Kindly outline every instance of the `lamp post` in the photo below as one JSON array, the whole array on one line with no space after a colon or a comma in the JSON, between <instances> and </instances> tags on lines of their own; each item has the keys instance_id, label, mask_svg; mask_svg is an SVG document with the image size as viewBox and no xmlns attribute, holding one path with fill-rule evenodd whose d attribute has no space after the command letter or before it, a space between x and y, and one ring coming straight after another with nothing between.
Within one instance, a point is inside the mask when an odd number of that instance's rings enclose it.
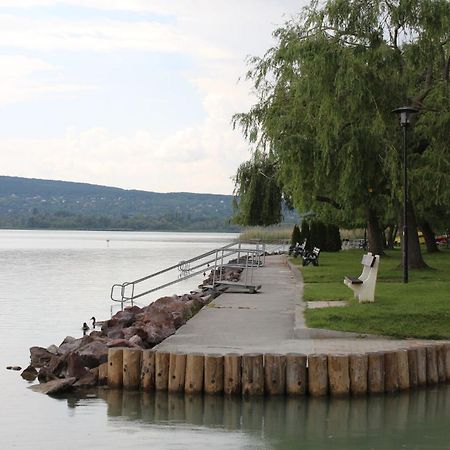
<instances>
[{"instance_id":1,"label":"lamp post","mask_svg":"<svg viewBox=\"0 0 450 450\"><path fill-rule=\"evenodd\" d=\"M413 107L404 106L391 111L400 117L400 125L403 129L403 182L404 186L403 207L403 283L408 283L408 227L407 223L408 201L408 189L407 166L407 130L411 124L411 116L419 111Z\"/></svg>"}]
</instances>

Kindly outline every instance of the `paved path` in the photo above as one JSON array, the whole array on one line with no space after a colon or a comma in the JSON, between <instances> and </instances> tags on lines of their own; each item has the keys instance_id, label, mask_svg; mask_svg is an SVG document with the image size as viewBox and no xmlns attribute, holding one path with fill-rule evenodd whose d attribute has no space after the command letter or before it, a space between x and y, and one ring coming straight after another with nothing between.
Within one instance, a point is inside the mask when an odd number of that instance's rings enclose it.
<instances>
[{"instance_id":1,"label":"paved path","mask_svg":"<svg viewBox=\"0 0 450 450\"><path fill-rule=\"evenodd\" d=\"M306 354L317 353L352 353L406 348L413 345L431 342L420 340L394 340L377 337L307 328L304 322L303 311L305 306L302 300L302 291L303 285L298 271L287 264L284 256L272 256L266 258L266 263L264 267L256 269L254 273L255 284L261 284L262 288L257 294L239 293L224 293L214 300L174 334L157 346L158 350L172 352L179 351L189 353L197 352L204 353L219 353L223 354L232 352L243 353L252 352L273 353L282 353L297 352Z\"/></svg>"}]
</instances>

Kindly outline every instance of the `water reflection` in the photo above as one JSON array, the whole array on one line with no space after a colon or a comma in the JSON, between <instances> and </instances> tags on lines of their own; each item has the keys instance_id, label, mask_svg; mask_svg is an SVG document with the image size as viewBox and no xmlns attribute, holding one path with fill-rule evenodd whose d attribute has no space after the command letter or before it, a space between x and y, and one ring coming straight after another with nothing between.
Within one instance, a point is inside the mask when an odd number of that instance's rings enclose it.
<instances>
[{"instance_id":1,"label":"water reflection","mask_svg":"<svg viewBox=\"0 0 450 450\"><path fill-rule=\"evenodd\" d=\"M259 441L263 440L267 448L287 449L294 448L325 448L331 445L335 448L447 448L450 436L450 384L433 388L390 395L365 398L259 398L243 399L218 396L176 395L163 392L149 393L130 392L102 389L87 392L76 398L67 399L72 407L93 394L107 402L107 417L155 425L203 427L243 433Z\"/></svg>"}]
</instances>

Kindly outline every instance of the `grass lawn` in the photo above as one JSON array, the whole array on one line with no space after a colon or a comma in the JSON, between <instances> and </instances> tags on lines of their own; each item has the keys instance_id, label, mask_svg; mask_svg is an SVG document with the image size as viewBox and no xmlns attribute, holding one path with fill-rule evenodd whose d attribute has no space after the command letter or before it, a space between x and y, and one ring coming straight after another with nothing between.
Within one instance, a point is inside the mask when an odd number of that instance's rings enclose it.
<instances>
[{"instance_id":1,"label":"grass lawn","mask_svg":"<svg viewBox=\"0 0 450 450\"><path fill-rule=\"evenodd\" d=\"M357 276L363 271L360 262L363 254L363 250L352 250L335 253L321 253L318 267L311 266L301 267L301 260L291 259L293 263L298 264L305 282L304 297L305 301L322 300L349 300L349 306L306 310L306 320L309 327L388 335L403 338L411 337L433 339L450 339L450 249L446 249L436 254L428 254L423 250L425 262L433 269L421 270L409 270L409 284L402 283L401 250L388 251L387 255L381 258L375 295L375 303L359 304L353 297L353 292L343 284L344 275Z\"/></svg>"}]
</instances>

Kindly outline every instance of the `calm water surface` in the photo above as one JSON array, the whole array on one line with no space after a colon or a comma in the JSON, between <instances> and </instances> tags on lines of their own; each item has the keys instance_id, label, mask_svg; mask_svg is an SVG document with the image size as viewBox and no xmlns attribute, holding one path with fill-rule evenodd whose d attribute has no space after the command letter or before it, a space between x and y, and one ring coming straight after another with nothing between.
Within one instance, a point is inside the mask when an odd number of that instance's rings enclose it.
<instances>
[{"instance_id":1,"label":"calm water surface","mask_svg":"<svg viewBox=\"0 0 450 450\"><path fill-rule=\"evenodd\" d=\"M94 315L100 319L110 316L109 290L113 283L132 280L230 242L234 236L225 234L20 231L0 231L0 335L1 339L0 364L1 411L0 416L1 448L39 449L120 448L185 449L300 449L450 449L450 386L367 399L254 399L246 401L204 396L188 397L163 394L151 395L103 390L87 391L77 397L55 399L30 391L17 372L4 370L7 365L27 366L29 361L29 347L35 345L46 346L60 343L66 335L81 336L81 324ZM166 294L183 293L195 288L199 280L193 279L166 289ZM153 300L162 295L155 293Z\"/></svg>"}]
</instances>

